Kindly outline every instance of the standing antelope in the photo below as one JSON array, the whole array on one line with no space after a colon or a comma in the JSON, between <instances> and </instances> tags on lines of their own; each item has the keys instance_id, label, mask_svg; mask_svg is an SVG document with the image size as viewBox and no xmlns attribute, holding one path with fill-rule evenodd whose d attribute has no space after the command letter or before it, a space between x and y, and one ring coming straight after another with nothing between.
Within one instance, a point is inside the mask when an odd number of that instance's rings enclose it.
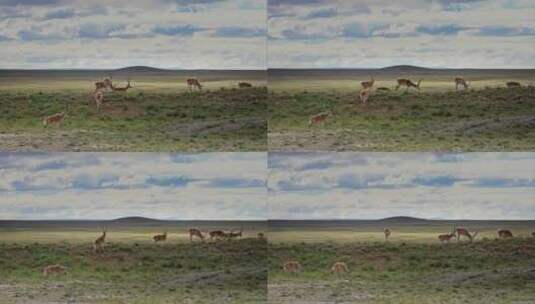
<instances>
[{"instance_id":1,"label":"standing antelope","mask_svg":"<svg viewBox=\"0 0 535 304\"><path fill-rule=\"evenodd\" d=\"M116 87L112 85L111 84L111 89L114 91L126 91L130 88L132 88L131 83L130 85L130 80L129 81L128 79L127 84L125 87Z\"/></svg>"},{"instance_id":2,"label":"standing antelope","mask_svg":"<svg viewBox=\"0 0 535 304\"><path fill-rule=\"evenodd\" d=\"M190 231L189 232L190 242L193 242L193 237L197 237L200 238L204 243L204 236L200 230L198 229L192 228L188 230Z\"/></svg>"},{"instance_id":3,"label":"standing antelope","mask_svg":"<svg viewBox=\"0 0 535 304\"><path fill-rule=\"evenodd\" d=\"M187 80L187 84L190 91L195 87L199 90L203 89L202 88L202 86L199 81L195 78L190 78L188 79Z\"/></svg>"},{"instance_id":4,"label":"standing antelope","mask_svg":"<svg viewBox=\"0 0 535 304\"><path fill-rule=\"evenodd\" d=\"M461 236L464 236L469 238L469 239L471 243L478 233L477 231L472 234L465 228L456 228L454 225L454 234L455 234L457 238L457 242L459 241Z\"/></svg>"},{"instance_id":5,"label":"standing antelope","mask_svg":"<svg viewBox=\"0 0 535 304\"><path fill-rule=\"evenodd\" d=\"M384 231L385 241L388 241L388 237L389 238L391 234L391 230L388 228L384 228Z\"/></svg>"},{"instance_id":6,"label":"standing antelope","mask_svg":"<svg viewBox=\"0 0 535 304\"><path fill-rule=\"evenodd\" d=\"M464 90L468 89L468 85L464 78L462 77L455 77L454 79L456 91L458 91L458 87L462 85L464 88Z\"/></svg>"},{"instance_id":7,"label":"standing antelope","mask_svg":"<svg viewBox=\"0 0 535 304\"><path fill-rule=\"evenodd\" d=\"M166 230L163 234L159 234L154 236L153 237L154 242L156 243L160 241L166 241L167 237L167 232Z\"/></svg>"},{"instance_id":8,"label":"standing antelope","mask_svg":"<svg viewBox=\"0 0 535 304\"><path fill-rule=\"evenodd\" d=\"M43 126L51 125L56 124L61 126L61 124L63 121L66 115L66 113L64 112L60 112L55 114L54 114L44 118L43 121Z\"/></svg>"},{"instance_id":9,"label":"standing antelope","mask_svg":"<svg viewBox=\"0 0 535 304\"><path fill-rule=\"evenodd\" d=\"M295 273L300 272L302 271L302 267L300 263L297 261L288 261L283 264L283 270L286 272Z\"/></svg>"},{"instance_id":10,"label":"standing antelope","mask_svg":"<svg viewBox=\"0 0 535 304\"><path fill-rule=\"evenodd\" d=\"M93 243L93 249L95 253L103 253L103 245L105 241L106 235L106 230L105 228L102 232L102 235L96 239Z\"/></svg>"},{"instance_id":11,"label":"standing antelope","mask_svg":"<svg viewBox=\"0 0 535 304\"><path fill-rule=\"evenodd\" d=\"M331 269L331 273L335 273L339 275L340 275L343 273L344 273L348 272L348 268L346 263L342 262L336 262L332 265Z\"/></svg>"},{"instance_id":12,"label":"standing antelope","mask_svg":"<svg viewBox=\"0 0 535 304\"><path fill-rule=\"evenodd\" d=\"M374 80L375 81L373 76L370 76L371 80L369 81L362 81L361 84L362 88L365 89L372 88L374 84Z\"/></svg>"},{"instance_id":13,"label":"standing antelope","mask_svg":"<svg viewBox=\"0 0 535 304\"><path fill-rule=\"evenodd\" d=\"M56 265L52 265L46 266L43 270L43 275L46 276L53 273L62 273L66 271L66 267L63 266L58 264L54 264Z\"/></svg>"},{"instance_id":14,"label":"standing antelope","mask_svg":"<svg viewBox=\"0 0 535 304\"><path fill-rule=\"evenodd\" d=\"M438 236L438 238L441 242L442 243L446 242L449 243L451 239L451 238L455 237L455 234L453 233L449 233L447 234L442 234Z\"/></svg>"},{"instance_id":15,"label":"standing antelope","mask_svg":"<svg viewBox=\"0 0 535 304\"><path fill-rule=\"evenodd\" d=\"M231 231L228 235L229 238L242 237L243 227L243 225L240 229L240 231L238 232Z\"/></svg>"},{"instance_id":16,"label":"standing antelope","mask_svg":"<svg viewBox=\"0 0 535 304\"><path fill-rule=\"evenodd\" d=\"M210 240L213 240L215 237L216 241L218 239L227 239L229 238L229 234L221 230L215 230L217 231L213 231L209 232L210 238Z\"/></svg>"},{"instance_id":17,"label":"standing antelope","mask_svg":"<svg viewBox=\"0 0 535 304\"><path fill-rule=\"evenodd\" d=\"M370 98L371 92L370 88L360 89L359 95L360 99L363 104L366 104L369 98Z\"/></svg>"},{"instance_id":18,"label":"standing antelope","mask_svg":"<svg viewBox=\"0 0 535 304\"><path fill-rule=\"evenodd\" d=\"M105 79L101 81L95 82L95 91L99 90L108 89L113 89L113 85L112 82L111 77L109 78L105 78Z\"/></svg>"},{"instance_id":19,"label":"standing antelope","mask_svg":"<svg viewBox=\"0 0 535 304\"><path fill-rule=\"evenodd\" d=\"M97 112L98 112L100 108L100 105L103 103L104 99L104 93L101 91L103 90L98 90L94 92L92 96L93 98L94 103L95 101Z\"/></svg>"},{"instance_id":20,"label":"standing antelope","mask_svg":"<svg viewBox=\"0 0 535 304\"><path fill-rule=\"evenodd\" d=\"M315 124L324 123L331 114L330 110L325 112L322 112L318 114L311 116L309 120L309 127L310 127Z\"/></svg>"},{"instance_id":21,"label":"standing antelope","mask_svg":"<svg viewBox=\"0 0 535 304\"><path fill-rule=\"evenodd\" d=\"M506 86L509 88L521 87L521 84L518 82L514 81L510 81L506 83Z\"/></svg>"},{"instance_id":22,"label":"standing antelope","mask_svg":"<svg viewBox=\"0 0 535 304\"><path fill-rule=\"evenodd\" d=\"M257 236L258 240L264 241L265 239L266 241L266 238L264 234L265 233L258 233Z\"/></svg>"},{"instance_id":23,"label":"standing antelope","mask_svg":"<svg viewBox=\"0 0 535 304\"><path fill-rule=\"evenodd\" d=\"M497 233L499 238L513 238L513 235L511 231L509 230L504 229L500 229L496 231L498 232Z\"/></svg>"},{"instance_id":24,"label":"standing antelope","mask_svg":"<svg viewBox=\"0 0 535 304\"><path fill-rule=\"evenodd\" d=\"M421 79L415 84L409 79L397 79L397 85L395 89L396 90L398 90L400 86L405 86L407 91L410 87L414 87L420 90L420 88Z\"/></svg>"}]
</instances>

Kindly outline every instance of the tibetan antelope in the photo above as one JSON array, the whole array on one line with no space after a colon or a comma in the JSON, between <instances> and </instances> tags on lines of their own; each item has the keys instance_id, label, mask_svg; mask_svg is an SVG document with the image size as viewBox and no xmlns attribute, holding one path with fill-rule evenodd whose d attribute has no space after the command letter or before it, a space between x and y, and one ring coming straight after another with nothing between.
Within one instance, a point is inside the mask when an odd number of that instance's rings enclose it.
<instances>
[{"instance_id":1,"label":"tibetan antelope","mask_svg":"<svg viewBox=\"0 0 535 304\"><path fill-rule=\"evenodd\" d=\"M257 239L262 241L266 240L265 234L263 233L258 233L257 235Z\"/></svg>"},{"instance_id":2,"label":"tibetan antelope","mask_svg":"<svg viewBox=\"0 0 535 304\"><path fill-rule=\"evenodd\" d=\"M297 261L288 261L283 264L283 269L285 272L294 273L300 272L302 271L302 267L300 263Z\"/></svg>"},{"instance_id":3,"label":"tibetan antelope","mask_svg":"<svg viewBox=\"0 0 535 304\"><path fill-rule=\"evenodd\" d=\"M230 239L238 237L242 238L240 237L242 237L243 227L241 227L239 232L237 232L231 231L228 235L228 236Z\"/></svg>"},{"instance_id":4,"label":"tibetan antelope","mask_svg":"<svg viewBox=\"0 0 535 304\"><path fill-rule=\"evenodd\" d=\"M132 88L131 83L130 85L130 80L128 80L127 83L128 84L124 87L116 87L112 85L111 88L114 91L124 91L122 92L129 90L127 89Z\"/></svg>"},{"instance_id":5,"label":"tibetan antelope","mask_svg":"<svg viewBox=\"0 0 535 304\"><path fill-rule=\"evenodd\" d=\"M221 230L217 230L209 232L210 238L210 240L213 240L215 237L216 241L218 239L228 239L229 235L229 234Z\"/></svg>"},{"instance_id":6,"label":"tibetan antelope","mask_svg":"<svg viewBox=\"0 0 535 304\"><path fill-rule=\"evenodd\" d=\"M325 112L322 112L318 114L311 116L309 120L309 127L311 127L313 125L321 123L324 123L331 114L330 110Z\"/></svg>"},{"instance_id":7,"label":"tibetan antelope","mask_svg":"<svg viewBox=\"0 0 535 304\"><path fill-rule=\"evenodd\" d=\"M66 271L66 267L63 266L58 264L54 264L56 265L52 265L46 266L43 270L43 275L46 276L53 273L63 273Z\"/></svg>"},{"instance_id":8,"label":"tibetan antelope","mask_svg":"<svg viewBox=\"0 0 535 304\"><path fill-rule=\"evenodd\" d=\"M113 85L112 82L111 77L109 78L105 78L105 79L101 81L95 82L95 91L106 89L113 89Z\"/></svg>"},{"instance_id":9,"label":"tibetan antelope","mask_svg":"<svg viewBox=\"0 0 535 304\"><path fill-rule=\"evenodd\" d=\"M331 269L331 273L335 273L339 275L344 273L348 272L348 268L346 263L342 262L336 262L332 265Z\"/></svg>"},{"instance_id":10,"label":"tibetan antelope","mask_svg":"<svg viewBox=\"0 0 535 304\"><path fill-rule=\"evenodd\" d=\"M197 237L200 238L204 243L204 236L200 230L198 229L192 228L188 230L189 232L190 243L191 242L193 242L193 237Z\"/></svg>"},{"instance_id":11,"label":"tibetan antelope","mask_svg":"<svg viewBox=\"0 0 535 304\"><path fill-rule=\"evenodd\" d=\"M64 112L60 112L55 114L54 114L44 118L43 121L43 126L52 125L56 124L61 126L61 124L63 121L66 115L66 113Z\"/></svg>"},{"instance_id":12,"label":"tibetan antelope","mask_svg":"<svg viewBox=\"0 0 535 304\"><path fill-rule=\"evenodd\" d=\"M384 231L385 241L389 241L388 240L391 234L391 230L388 228L384 228Z\"/></svg>"},{"instance_id":13,"label":"tibetan antelope","mask_svg":"<svg viewBox=\"0 0 535 304\"><path fill-rule=\"evenodd\" d=\"M454 79L456 91L458 91L459 86L463 86L465 91L467 88L468 90L468 84L463 77L455 77Z\"/></svg>"},{"instance_id":14,"label":"tibetan antelope","mask_svg":"<svg viewBox=\"0 0 535 304\"><path fill-rule=\"evenodd\" d=\"M247 82L241 82L238 84L239 88L251 88L252 86L252 84Z\"/></svg>"},{"instance_id":15,"label":"tibetan antelope","mask_svg":"<svg viewBox=\"0 0 535 304\"><path fill-rule=\"evenodd\" d=\"M397 79L397 85L395 89L396 90L398 90L400 86L405 86L407 91L410 87L418 88L416 89L420 90L420 88L421 79L415 84L409 79Z\"/></svg>"},{"instance_id":16,"label":"tibetan antelope","mask_svg":"<svg viewBox=\"0 0 535 304\"><path fill-rule=\"evenodd\" d=\"M521 84L518 82L514 81L510 81L506 83L506 85L508 88L512 88L521 87Z\"/></svg>"},{"instance_id":17,"label":"tibetan antelope","mask_svg":"<svg viewBox=\"0 0 535 304\"><path fill-rule=\"evenodd\" d=\"M187 80L187 84L190 91L195 87L199 90L203 89L202 88L202 86L199 81L195 78L190 78L188 79Z\"/></svg>"},{"instance_id":18,"label":"tibetan antelope","mask_svg":"<svg viewBox=\"0 0 535 304\"><path fill-rule=\"evenodd\" d=\"M101 91L103 90L98 90L94 92L92 96L94 103L95 101L97 112L98 112L100 108L100 105L103 103L104 99L104 93Z\"/></svg>"},{"instance_id":19,"label":"tibetan antelope","mask_svg":"<svg viewBox=\"0 0 535 304\"><path fill-rule=\"evenodd\" d=\"M455 235L454 233L450 233L446 234L442 234L438 236L438 238L442 244L443 243L445 242L449 243L452 238L456 236Z\"/></svg>"},{"instance_id":20,"label":"tibetan antelope","mask_svg":"<svg viewBox=\"0 0 535 304\"><path fill-rule=\"evenodd\" d=\"M465 236L465 237L469 238L469 239L471 243L477 235L478 233L477 231L472 233L471 233L465 228L456 228L454 225L454 236L455 234L457 238L457 242L459 241L461 236Z\"/></svg>"},{"instance_id":21,"label":"tibetan antelope","mask_svg":"<svg viewBox=\"0 0 535 304\"><path fill-rule=\"evenodd\" d=\"M361 89L359 93L359 95L360 99L363 104L366 104L370 97L371 93L370 87L365 89Z\"/></svg>"},{"instance_id":22,"label":"tibetan antelope","mask_svg":"<svg viewBox=\"0 0 535 304\"><path fill-rule=\"evenodd\" d=\"M496 231L498 232L497 233L499 238L513 238L513 235L511 231L509 230L504 229L500 229Z\"/></svg>"},{"instance_id":23,"label":"tibetan antelope","mask_svg":"<svg viewBox=\"0 0 535 304\"><path fill-rule=\"evenodd\" d=\"M104 252L103 247L104 242L105 242L106 235L106 231L105 228L102 232L102 235L96 239L93 243L93 251L98 254Z\"/></svg>"},{"instance_id":24,"label":"tibetan antelope","mask_svg":"<svg viewBox=\"0 0 535 304\"><path fill-rule=\"evenodd\" d=\"M167 231L166 231L162 234L154 235L153 238L154 242L156 243L160 241L166 241L167 237Z\"/></svg>"},{"instance_id":25,"label":"tibetan antelope","mask_svg":"<svg viewBox=\"0 0 535 304\"><path fill-rule=\"evenodd\" d=\"M375 81L373 76L370 76L370 81L363 81L362 80L361 85L363 89L368 89L373 87Z\"/></svg>"}]
</instances>

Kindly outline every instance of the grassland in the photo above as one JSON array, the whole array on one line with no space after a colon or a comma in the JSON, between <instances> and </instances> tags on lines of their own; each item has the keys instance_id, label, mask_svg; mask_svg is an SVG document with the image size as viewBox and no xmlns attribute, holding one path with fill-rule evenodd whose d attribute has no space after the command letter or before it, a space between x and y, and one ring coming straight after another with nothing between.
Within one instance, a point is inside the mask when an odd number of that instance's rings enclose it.
<instances>
[{"instance_id":1,"label":"grassland","mask_svg":"<svg viewBox=\"0 0 535 304\"><path fill-rule=\"evenodd\" d=\"M0 297L2 303L178 303L266 303L267 264L266 259L266 242L256 239L256 232L265 231L265 224L253 222L243 223L175 223L87 223L55 223L35 225L26 223L6 224L0 228ZM202 230L238 228L243 225L245 234L240 240L190 243L185 227L198 227ZM92 252L90 243L99 235L97 226L107 225L108 232L104 253L99 255ZM66 273L43 276L42 271L46 265L59 264L67 267ZM168 231L168 241L154 244L151 237L163 231Z\"/></svg>"},{"instance_id":2,"label":"grassland","mask_svg":"<svg viewBox=\"0 0 535 304\"><path fill-rule=\"evenodd\" d=\"M0 71L0 149L4 151L136 151L189 152L204 151L261 151L266 149L266 94L264 73L260 71L164 71L139 68L116 71ZM111 74L117 86L123 86L129 78L134 87L126 92L105 92L104 103L98 113L90 95L94 88L94 82ZM42 121L44 117L66 110L68 115L61 126L43 126ZM197 77L204 86L202 91L188 91L185 80L189 77ZM236 84L242 80L253 84L254 88L238 89Z\"/></svg>"},{"instance_id":3,"label":"grassland","mask_svg":"<svg viewBox=\"0 0 535 304\"><path fill-rule=\"evenodd\" d=\"M270 243L268 247L269 274L268 285L268 303L483 303L532 303L535 298L535 238L531 236L531 231L535 231L535 222L513 222L469 221L456 223L473 231L480 231L473 244L465 241L440 244L436 235L450 231L452 222L439 221L404 223L363 221L365 222L279 223L270 226ZM292 274L281 271L281 264L289 260L298 260L303 267L302 273ZM350 272L338 276L329 272L332 263L343 260L348 266ZM512 239L496 239L497 227L511 229L516 236ZM386 243L381 229L386 226L392 229L391 239Z\"/></svg>"},{"instance_id":4,"label":"grassland","mask_svg":"<svg viewBox=\"0 0 535 304\"><path fill-rule=\"evenodd\" d=\"M300 71L270 71L268 78L270 91L268 99L269 107L268 145L270 150L281 151L305 150L340 151L529 151L535 149L535 74L529 70L506 71L492 70L433 70L409 68L395 68L382 70ZM360 81L368 80L371 73L376 79L375 88L384 87L388 89L384 91L375 90L367 104L362 104L359 99ZM400 89L394 90L396 78L409 78L413 80L422 79L421 91ZM324 124L309 127L309 117L324 111L331 111L331 115ZM470 83L469 90L456 92L452 79L456 75L463 75ZM512 89L505 88L505 82L510 80L519 81L524 87Z\"/></svg>"}]
</instances>

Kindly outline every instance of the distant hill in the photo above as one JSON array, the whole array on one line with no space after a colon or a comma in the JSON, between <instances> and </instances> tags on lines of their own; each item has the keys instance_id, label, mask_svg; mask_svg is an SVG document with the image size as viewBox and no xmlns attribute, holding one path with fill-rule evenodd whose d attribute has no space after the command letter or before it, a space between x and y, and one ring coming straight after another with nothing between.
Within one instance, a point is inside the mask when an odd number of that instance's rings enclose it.
<instances>
[{"instance_id":1,"label":"distant hill","mask_svg":"<svg viewBox=\"0 0 535 304\"><path fill-rule=\"evenodd\" d=\"M157 222L161 222L161 220L154 219L143 217L134 216L132 217L128 217L120 218L113 220L112 221L112 222L117 223L144 223Z\"/></svg>"},{"instance_id":2,"label":"distant hill","mask_svg":"<svg viewBox=\"0 0 535 304\"><path fill-rule=\"evenodd\" d=\"M114 70L117 72L126 72L133 73L160 72L167 71L169 70L162 69L146 66L133 66L129 67L126 67Z\"/></svg>"},{"instance_id":3,"label":"distant hill","mask_svg":"<svg viewBox=\"0 0 535 304\"><path fill-rule=\"evenodd\" d=\"M409 223L422 222L426 222L429 220L425 219L412 217L406 216L395 216L397 217L393 217L385 218L378 221L392 223Z\"/></svg>"},{"instance_id":4,"label":"distant hill","mask_svg":"<svg viewBox=\"0 0 535 304\"><path fill-rule=\"evenodd\" d=\"M415 66L409 65L395 65L397 66L392 66L379 69L380 71L397 72L424 72L433 70L433 69Z\"/></svg>"}]
</instances>

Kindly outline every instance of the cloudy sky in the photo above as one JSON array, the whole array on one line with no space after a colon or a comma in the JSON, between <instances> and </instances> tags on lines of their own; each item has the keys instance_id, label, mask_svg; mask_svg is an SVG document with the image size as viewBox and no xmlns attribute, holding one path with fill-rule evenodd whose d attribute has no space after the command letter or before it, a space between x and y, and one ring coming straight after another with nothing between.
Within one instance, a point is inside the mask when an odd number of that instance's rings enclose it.
<instances>
[{"instance_id":1,"label":"cloudy sky","mask_svg":"<svg viewBox=\"0 0 535 304\"><path fill-rule=\"evenodd\" d=\"M265 69L266 0L49 0L0 0L0 68L38 69L55 68L117 68L135 65L145 65L163 68L207 69Z\"/></svg>"},{"instance_id":2,"label":"cloudy sky","mask_svg":"<svg viewBox=\"0 0 535 304\"><path fill-rule=\"evenodd\" d=\"M480 153L458 154L406 153L314 153L296 154L270 153L268 161L270 170L268 182L268 202L270 218L277 219L377 219L394 216L410 216L434 219L535 219L535 153Z\"/></svg>"},{"instance_id":3,"label":"cloudy sky","mask_svg":"<svg viewBox=\"0 0 535 304\"><path fill-rule=\"evenodd\" d=\"M535 68L535 1L531 0L405 0L401 1L381 0L269 0L268 13L268 65L273 68L383 67L393 65L407 64L430 67L475 68Z\"/></svg>"},{"instance_id":4,"label":"cloudy sky","mask_svg":"<svg viewBox=\"0 0 535 304\"><path fill-rule=\"evenodd\" d=\"M159 154L155 153L74 153L30 154L23 153L7 154L0 154L0 219L111 219L128 216L143 216L161 219L204 219L211 220L266 219L266 153Z\"/></svg>"}]
</instances>

